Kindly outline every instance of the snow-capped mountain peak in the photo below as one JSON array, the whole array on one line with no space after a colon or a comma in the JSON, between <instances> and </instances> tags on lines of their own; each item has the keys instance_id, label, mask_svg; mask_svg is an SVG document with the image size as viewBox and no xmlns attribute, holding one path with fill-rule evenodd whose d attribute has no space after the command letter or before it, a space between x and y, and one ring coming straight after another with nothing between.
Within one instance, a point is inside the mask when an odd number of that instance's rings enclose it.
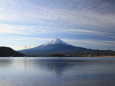
<instances>
[{"instance_id":1,"label":"snow-capped mountain peak","mask_svg":"<svg viewBox=\"0 0 115 86\"><path fill-rule=\"evenodd\" d=\"M62 44L66 44L66 45L68 44L63 41L59 39L55 39L47 43L42 45L43 46L51 45Z\"/></svg>"}]
</instances>

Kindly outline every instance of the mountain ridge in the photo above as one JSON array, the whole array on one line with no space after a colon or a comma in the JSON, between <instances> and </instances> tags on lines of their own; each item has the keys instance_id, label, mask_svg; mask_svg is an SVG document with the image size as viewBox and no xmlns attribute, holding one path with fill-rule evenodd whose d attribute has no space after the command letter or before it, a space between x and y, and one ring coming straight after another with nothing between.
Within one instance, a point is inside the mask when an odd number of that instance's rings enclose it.
<instances>
[{"instance_id":1,"label":"mountain ridge","mask_svg":"<svg viewBox=\"0 0 115 86\"><path fill-rule=\"evenodd\" d=\"M19 52L20 52L27 55L34 56L50 56L60 54L58 55L73 56L93 56L108 55L115 55L115 51L107 50L97 50L89 49L81 47L74 46L66 43L59 39L55 39L47 43L33 48L24 50L20 50Z\"/></svg>"}]
</instances>

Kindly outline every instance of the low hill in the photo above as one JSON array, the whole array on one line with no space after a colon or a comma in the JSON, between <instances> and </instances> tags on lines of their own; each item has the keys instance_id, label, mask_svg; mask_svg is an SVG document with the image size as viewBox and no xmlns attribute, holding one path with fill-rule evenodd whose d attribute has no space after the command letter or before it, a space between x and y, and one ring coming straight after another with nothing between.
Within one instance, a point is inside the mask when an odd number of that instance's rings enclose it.
<instances>
[{"instance_id":1,"label":"low hill","mask_svg":"<svg viewBox=\"0 0 115 86\"><path fill-rule=\"evenodd\" d=\"M25 55L12 49L8 47L0 47L0 57L10 57L11 56L16 57L20 57L25 56Z\"/></svg>"}]
</instances>

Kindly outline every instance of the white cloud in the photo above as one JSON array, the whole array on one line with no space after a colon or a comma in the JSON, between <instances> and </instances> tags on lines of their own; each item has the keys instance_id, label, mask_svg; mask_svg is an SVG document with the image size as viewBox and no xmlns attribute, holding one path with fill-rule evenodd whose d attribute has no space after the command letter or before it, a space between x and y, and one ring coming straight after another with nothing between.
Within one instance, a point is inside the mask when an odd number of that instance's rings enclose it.
<instances>
[{"instance_id":1,"label":"white cloud","mask_svg":"<svg viewBox=\"0 0 115 86\"><path fill-rule=\"evenodd\" d=\"M105 31L102 32L94 30L80 29L76 28L78 29L69 29L65 27L64 28L62 27L55 27L55 28L48 26L32 26L20 25L16 25L4 24L0 24L1 30L0 29L0 34L9 34L7 33L12 34L17 34L30 35L45 34L58 33L62 33L77 34L81 34L96 35L110 37L114 38L114 31L113 33L111 32L103 32Z\"/></svg>"},{"instance_id":2,"label":"white cloud","mask_svg":"<svg viewBox=\"0 0 115 86\"><path fill-rule=\"evenodd\" d=\"M33 46L23 46L25 45L17 47L11 47L15 50L20 50L33 48Z\"/></svg>"},{"instance_id":3,"label":"white cloud","mask_svg":"<svg viewBox=\"0 0 115 86\"><path fill-rule=\"evenodd\" d=\"M0 8L0 20L4 21L9 21L27 23L27 22L34 23L38 23L38 26L15 25L5 24L0 24L1 29L0 33L9 33L22 34L26 34L31 35L40 33L41 34L60 32L64 32L64 29L67 33L69 32L81 34L91 34L107 36L114 37L110 35L115 35L113 34L111 34L111 30L114 33L115 31L114 26L115 28L115 15L111 14L103 14L96 12L95 12L91 10L84 9L80 10L80 8L79 8L75 10L70 10L59 8L60 9L52 8L48 8L42 7L38 5L39 6L30 3L25 0L26 1L21 0L21 1L16 0L16 1L13 0L9 1L1 0ZM68 30L68 28L64 28L64 26L68 27L69 26L74 26L79 27L79 25L82 29L82 30L77 28L74 31L71 27L72 30Z\"/></svg>"},{"instance_id":4,"label":"white cloud","mask_svg":"<svg viewBox=\"0 0 115 86\"><path fill-rule=\"evenodd\" d=\"M21 2L15 3L17 1L12 1L8 3L12 4L8 6L4 5L6 6L1 6L2 9L4 9L4 10L0 10L0 17L1 15L0 19L3 20L15 21L22 22L39 22L50 23L46 21L51 21L53 22L58 21L62 21L59 23L63 23L62 26L64 23L65 22L71 25L85 25L96 26L101 27L105 29L105 27L111 27L111 25L114 25L115 21L115 15L111 14L102 14L95 12L94 11L85 9L83 10L78 9L74 10L59 9L48 8L37 6L36 6L33 4L28 3L27 1L23 1L21 0ZM20 4L22 3L27 3L25 4Z\"/></svg>"},{"instance_id":5,"label":"white cloud","mask_svg":"<svg viewBox=\"0 0 115 86\"><path fill-rule=\"evenodd\" d=\"M1 30L0 31L1 34L5 33L9 33L22 34L27 34L29 33L25 33L31 31L31 29L30 29L26 26L21 26L15 25L17 26L13 25L5 24L0 24L1 29L0 27Z\"/></svg>"},{"instance_id":6,"label":"white cloud","mask_svg":"<svg viewBox=\"0 0 115 86\"><path fill-rule=\"evenodd\" d=\"M79 34L91 34L111 37L114 38L115 32L115 15L111 13L107 13L103 14L94 10L88 10L96 3L93 3L89 6L85 6L88 4L83 5L82 1L78 0L74 0L72 1L77 1L82 3L77 8L73 9L68 9L57 6L57 8L45 7L41 5L37 5L33 4L34 2L32 1L33 3L31 3L27 0L0 0L0 22L4 22L1 24L0 25L0 34L8 33L13 34L20 34L33 35L39 37L38 35L40 34L44 34L49 33L47 34L54 33L69 33L74 34L72 33ZM38 40L42 41L47 40L47 41L52 39L39 38L35 38L23 37L22 39L20 35L20 38L16 39L21 41L22 40L27 42L27 40L31 40L35 42L38 42ZM94 42L88 41L84 40L78 42L85 43L86 41L87 45L89 43L95 44L101 43L101 45L105 44L109 44L111 47L111 43L113 47L113 45L111 42L99 41L95 41L94 39ZM11 22L13 23L11 24L5 24L6 21L6 23ZM18 23L22 23L24 25L18 25ZM90 5L89 1L84 1L86 2ZM70 7L74 4L73 3L69 5L71 6ZM31 25L25 25L29 23ZM13 25L14 21L15 23L15 25ZM73 26L74 26L74 28L70 27ZM99 1L101 0L97 0ZM92 2L94 2L93 0ZM36 25L33 25L34 24ZM81 28L83 29L80 29Z\"/></svg>"},{"instance_id":7,"label":"white cloud","mask_svg":"<svg viewBox=\"0 0 115 86\"><path fill-rule=\"evenodd\" d=\"M0 33L2 34L6 33L15 34L23 34L28 35L39 34L37 33L43 34L47 33L51 31L52 32L48 27L40 26L32 26L20 25L16 25L4 24L0 24Z\"/></svg>"}]
</instances>

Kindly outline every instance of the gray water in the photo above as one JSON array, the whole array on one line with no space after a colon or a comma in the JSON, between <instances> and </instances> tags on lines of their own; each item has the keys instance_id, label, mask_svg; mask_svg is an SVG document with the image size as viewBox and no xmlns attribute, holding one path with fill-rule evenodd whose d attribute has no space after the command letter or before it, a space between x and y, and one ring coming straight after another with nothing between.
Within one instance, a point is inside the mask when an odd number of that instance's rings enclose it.
<instances>
[{"instance_id":1,"label":"gray water","mask_svg":"<svg viewBox=\"0 0 115 86\"><path fill-rule=\"evenodd\" d=\"M115 58L113 57L108 57L110 58L104 57L99 58L97 57L26 57L28 58L20 57L1 57L0 60L0 86L115 86Z\"/></svg>"}]
</instances>

